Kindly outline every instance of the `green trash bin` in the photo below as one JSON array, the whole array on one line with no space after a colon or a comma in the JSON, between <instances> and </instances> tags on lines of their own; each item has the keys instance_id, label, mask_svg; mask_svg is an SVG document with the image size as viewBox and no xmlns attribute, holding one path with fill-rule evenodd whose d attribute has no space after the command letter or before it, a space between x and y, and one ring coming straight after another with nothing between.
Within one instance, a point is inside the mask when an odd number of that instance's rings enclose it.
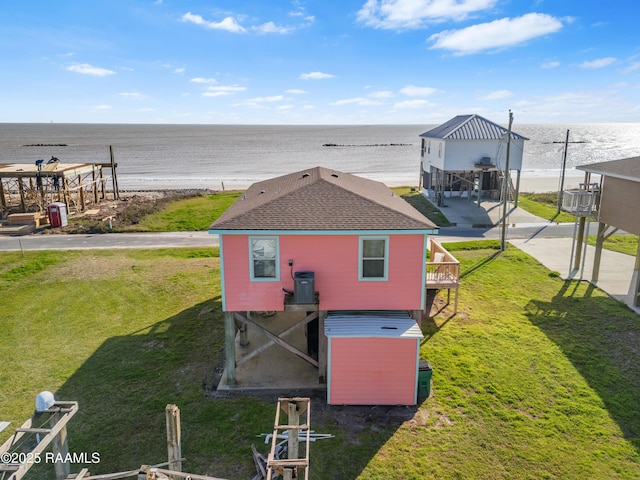
<instances>
[{"instance_id":1,"label":"green trash bin","mask_svg":"<svg viewBox=\"0 0 640 480\"><path fill-rule=\"evenodd\" d=\"M429 362L425 360L421 360L419 363L418 382L418 399L424 399L429 398L430 394L431 386L432 371L432 367Z\"/></svg>"}]
</instances>

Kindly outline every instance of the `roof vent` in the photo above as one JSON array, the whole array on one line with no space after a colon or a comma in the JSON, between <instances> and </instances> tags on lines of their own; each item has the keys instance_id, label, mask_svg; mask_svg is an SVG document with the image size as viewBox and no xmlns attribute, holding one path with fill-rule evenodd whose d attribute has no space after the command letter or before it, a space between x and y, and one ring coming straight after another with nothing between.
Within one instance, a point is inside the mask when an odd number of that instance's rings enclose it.
<instances>
[{"instance_id":1,"label":"roof vent","mask_svg":"<svg viewBox=\"0 0 640 480\"><path fill-rule=\"evenodd\" d=\"M306 178L310 176L310 174L308 173L303 173L301 178Z\"/></svg>"},{"instance_id":2,"label":"roof vent","mask_svg":"<svg viewBox=\"0 0 640 480\"><path fill-rule=\"evenodd\" d=\"M330 175L333 176L331 177L338 178L338 175L334 173Z\"/></svg>"},{"instance_id":3,"label":"roof vent","mask_svg":"<svg viewBox=\"0 0 640 480\"><path fill-rule=\"evenodd\" d=\"M267 193L266 192L264 189L259 192L261 194Z\"/></svg>"}]
</instances>

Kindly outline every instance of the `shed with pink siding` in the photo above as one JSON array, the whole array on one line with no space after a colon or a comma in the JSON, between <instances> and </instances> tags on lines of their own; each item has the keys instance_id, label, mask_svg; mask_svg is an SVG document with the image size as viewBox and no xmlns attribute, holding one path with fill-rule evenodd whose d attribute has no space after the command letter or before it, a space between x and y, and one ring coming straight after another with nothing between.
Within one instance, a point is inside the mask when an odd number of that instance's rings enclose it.
<instances>
[{"instance_id":1,"label":"shed with pink siding","mask_svg":"<svg viewBox=\"0 0 640 480\"><path fill-rule=\"evenodd\" d=\"M415 405L417 400L420 342L423 337L420 329L414 320L403 314L392 315L388 313L384 316L370 315L330 315L326 317L324 333L328 339L329 356L327 383L327 403L332 404L371 405Z\"/></svg>"}]
</instances>

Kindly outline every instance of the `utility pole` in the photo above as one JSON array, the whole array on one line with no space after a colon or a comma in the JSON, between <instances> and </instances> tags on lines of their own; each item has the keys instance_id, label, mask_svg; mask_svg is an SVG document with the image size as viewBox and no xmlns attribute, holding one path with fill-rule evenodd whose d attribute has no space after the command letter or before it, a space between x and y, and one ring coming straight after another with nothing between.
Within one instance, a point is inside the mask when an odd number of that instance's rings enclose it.
<instances>
[{"instance_id":1,"label":"utility pole","mask_svg":"<svg viewBox=\"0 0 640 480\"><path fill-rule=\"evenodd\" d=\"M509 187L510 181L509 170L511 134L511 130L513 119L513 115L510 109L509 112L509 119L507 137L506 161L503 191L503 206L502 223L501 242L500 247L503 252L506 248L506 239L507 217L507 206L510 192Z\"/></svg>"},{"instance_id":2,"label":"utility pole","mask_svg":"<svg viewBox=\"0 0 640 480\"><path fill-rule=\"evenodd\" d=\"M562 167L561 176L561 180L559 192L558 197L557 214L560 214L561 209L563 200L563 193L565 177L566 164L570 130L567 130L564 150Z\"/></svg>"}]
</instances>

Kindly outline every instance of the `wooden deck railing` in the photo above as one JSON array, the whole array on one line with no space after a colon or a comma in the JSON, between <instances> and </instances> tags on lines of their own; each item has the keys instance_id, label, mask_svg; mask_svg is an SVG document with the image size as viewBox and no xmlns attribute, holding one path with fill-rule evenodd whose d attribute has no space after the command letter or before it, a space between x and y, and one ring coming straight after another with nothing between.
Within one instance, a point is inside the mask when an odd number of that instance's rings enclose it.
<instances>
[{"instance_id":1,"label":"wooden deck railing","mask_svg":"<svg viewBox=\"0 0 640 480\"><path fill-rule=\"evenodd\" d=\"M426 263L426 289L448 289L448 303L450 300L451 289L455 289L455 299L454 314L457 310L459 283L460 277L459 273L460 269L460 262L452 255L436 240L430 237L429 240L429 259Z\"/></svg>"}]
</instances>

